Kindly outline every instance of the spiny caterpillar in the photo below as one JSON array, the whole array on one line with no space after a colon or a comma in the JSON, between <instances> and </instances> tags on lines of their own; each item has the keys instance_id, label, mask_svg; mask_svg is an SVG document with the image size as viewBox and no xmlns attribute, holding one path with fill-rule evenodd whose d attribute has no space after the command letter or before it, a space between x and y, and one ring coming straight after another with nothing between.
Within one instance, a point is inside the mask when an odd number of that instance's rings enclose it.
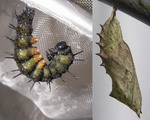
<instances>
[{"instance_id":1,"label":"spiny caterpillar","mask_svg":"<svg viewBox=\"0 0 150 120\"><path fill-rule=\"evenodd\" d=\"M32 23L34 16L34 12L35 14L34 8L31 8L26 5L26 9L19 15L15 14L17 21L17 27L13 26L15 25L10 24L9 27L16 31L16 36L15 40L12 39L8 37L7 38L14 43L15 48L14 49L14 54L7 53L10 55L12 55L12 57L5 57L7 58L11 58L15 60L17 65L19 69L15 70L12 70L12 72L16 71L20 71L21 72L17 75L13 77L15 78L22 74L26 75L30 80L27 82L33 81L33 83L30 89L31 90L35 83L38 82L46 82L50 85L50 81L51 83L53 79L59 78L60 77L63 81L65 80L61 77L63 73L67 72L76 78L76 76L72 74L72 73L68 71L69 67L75 60L80 61L82 61L82 59L75 59L74 56L84 51L81 51L75 54L72 53L71 47L66 44L66 42L62 41L58 43L55 47L56 48L52 48L47 52L46 52L48 60L49 60L49 64L47 64L43 57L40 53L39 49L32 45L38 42L38 38L33 37L32 34L33 29L32 27Z\"/></svg>"},{"instance_id":2,"label":"spiny caterpillar","mask_svg":"<svg viewBox=\"0 0 150 120\"><path fill-rule=\"evenodd\" d=\"M106 70L106 73L109 74L112 79L112 85L113 89L111 93L110 92L110 96L115 98L121 102L125 104L129 107L134 111L135 111L139 118L140 116L142 103L142 99L141 92L139 86L133 61L132 56L130 50L128 46L124 41L122 35L120 24L116 17L116 9L114 8L110 17L103 26L102 24L101 26L102 30L101 33L97 33L100 38L100 42L97 42L97 43L100 47L100 52L96 54L102 58L102 62L101 66L104 66Z\"/></svg>"}]
</instances>

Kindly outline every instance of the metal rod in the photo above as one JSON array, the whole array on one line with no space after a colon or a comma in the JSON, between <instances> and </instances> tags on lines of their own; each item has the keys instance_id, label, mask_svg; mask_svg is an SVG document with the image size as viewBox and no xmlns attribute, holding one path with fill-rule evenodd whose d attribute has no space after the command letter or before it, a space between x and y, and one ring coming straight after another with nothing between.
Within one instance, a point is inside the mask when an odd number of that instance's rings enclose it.
<instances>
[{"instance_id":1,"label":"metal rod","mask_svg":"<svg viewBox=\"0 0 150 120\"><path fill-rule=\"evenodd\" d=\"M120 10L137 19L146 24L150 26L150 1L148 0L98 0L109 5L115 7Z\"/></svg>"}]
</instances>

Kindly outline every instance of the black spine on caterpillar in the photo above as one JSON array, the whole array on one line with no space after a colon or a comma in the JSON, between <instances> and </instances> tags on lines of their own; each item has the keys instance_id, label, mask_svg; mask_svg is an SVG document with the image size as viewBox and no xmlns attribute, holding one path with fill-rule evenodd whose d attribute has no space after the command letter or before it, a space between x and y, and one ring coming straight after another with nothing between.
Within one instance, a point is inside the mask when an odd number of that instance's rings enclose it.
<instances>
[{"instance_id":1,"label":"black spine on caterpillar","mask_svg":"<svg viewBox=\"0 0 150 120\"><path fill-rule=\"evenodd\" d=\"M40 52L38 48L31 46L34 44L39 41L37 40L39 39L32 37L32 23L34 16L34 9L27 6L26 7L26 8L21 15L17 15L16 13L17 23L17 27L11 24L10 25L9 27L15 30L16 30L16 39L14 40L8 37L7 38L14 42L14 47L15 45L13 58L16 62L20 72L21 73L15 76L14 77L14 78L22 74L26 75L31 80L28 82L33 81L33 85L31 86L31 90L34 85L35 82L47 82L50 86L50 83L52 80L60 77L63 81L63 78L61 77L63 73L67 72L74 76L75 77L72 73L68 71L69 67L73 62L75 60L83 61L81 60L83 59L75 59L74 56L84 51L82 51L75 54L72 53L71 47L66 44L67 43L63 41L58 43L54 48L49 49L49 52L46 52L48 60L49 60L49 64L47 64ZM13 72L16 71L18 70L13 70ZM11 57L6 57L9 58Z\"/></svg>"}]
</instances>

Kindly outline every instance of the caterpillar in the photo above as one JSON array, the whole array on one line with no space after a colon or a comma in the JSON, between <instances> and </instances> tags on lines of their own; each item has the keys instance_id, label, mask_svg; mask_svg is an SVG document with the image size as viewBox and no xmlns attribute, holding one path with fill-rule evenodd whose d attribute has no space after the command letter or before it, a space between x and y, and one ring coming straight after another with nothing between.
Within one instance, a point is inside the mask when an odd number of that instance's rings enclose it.
<instances>
[{"instance_id":1,"label":"caterpillar","mask_svg":"<svg viewBox=\"0 0 150 120\"><path fill-rule=\"evenodd\" d=\"M49 51L46 51L46 55L49 62L49 64L45 61L38 48L33 46L33 44L37 43L39 41L38 38L32 36L32 30L33 32L32 24L35 12L34 8L32 8L27 5L26 4L26 9L19 15L18 16L15 10L15 14L17 21L17 27L13 26L15 25L9 24L10 28L16 31L16 36L15 40L7 36L6 36L9 40L13 42L15 47L14 50L14 54L7 53L12 56L10 57L5 57L14 59L18 67L18 69L16 70L12 70L12 72L19 71L21 72L17 75L12 78L15 78L22 74L27 76L30 80L28 82L34 81L30 89L31 90L36 82L46 82L50 85L53 79L60 78L64 81L64 80L61 76L63 75L62 74L67 72L73 76L75 78L77 77L69 71L69 68L72 63L73 65L73 61L83 61L83 59L75 59L75 56L79 54L84 51L81 51L74 54L73 53L70 46L64 41L59 42L54 48L50 48Z\"/></svg>"},{"instance_id":2,"label":"caterpillar","mask_svg":"<svg viewBox=\"0 0 150 120\"><path fill-rule=\"evenodd\" d=\"M112 79L112 91L110 94L110 96L114 98L123 103L129 107L134 111L135 111L138 116L139 117L140 117L142 102L142 98L140 89L136 74L135 68L130 50L128 46L123 39L121 29L119 22L116 17L116 9L114 8L110 17L103 26L102 24L101 26L102 30L101 33L97 33L100 38L100 42L97 42L101 50L100 51L100 52L96 54L102 58L102 62L101 66L104 66L106 70L106 73L109 74Z\"/></svg>"}]
</instances>

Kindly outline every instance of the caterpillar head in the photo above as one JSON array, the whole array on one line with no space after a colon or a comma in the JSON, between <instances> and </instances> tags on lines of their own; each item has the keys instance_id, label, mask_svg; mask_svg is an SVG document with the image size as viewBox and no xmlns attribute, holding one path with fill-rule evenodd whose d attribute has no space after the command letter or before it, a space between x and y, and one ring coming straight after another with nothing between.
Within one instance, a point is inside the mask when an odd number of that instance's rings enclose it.
<instances>
[{"instance_id":1,"label":"caterpillar head","mask_svg":"<svg viewBox=\"0 0 150 120\"><path fill-rule=\"evenodd\" d=\"M70 53L72 54L71 47L66 44L66 42L62 41L63 42L58 42L60 43L56 44L55 49L51 48L51 50L50 48L48 53L46 50L47 56L47 58L50 62L52 60L55 55L66 55Z\"/></svg>"},{"instance_id":2,"label":"caterpillar head","mask_svg":"<svg viewBox=\"0 0 150 120\"><path fill-rule=\"evenodd\" d=\"M69 53L73 53L71 51L71 47L66 44L66 42L62 41L63 42L59 42L55 47L55 51L56 49L57 54L61 54L65 55Z\"/></svg>"}]
</instances>

